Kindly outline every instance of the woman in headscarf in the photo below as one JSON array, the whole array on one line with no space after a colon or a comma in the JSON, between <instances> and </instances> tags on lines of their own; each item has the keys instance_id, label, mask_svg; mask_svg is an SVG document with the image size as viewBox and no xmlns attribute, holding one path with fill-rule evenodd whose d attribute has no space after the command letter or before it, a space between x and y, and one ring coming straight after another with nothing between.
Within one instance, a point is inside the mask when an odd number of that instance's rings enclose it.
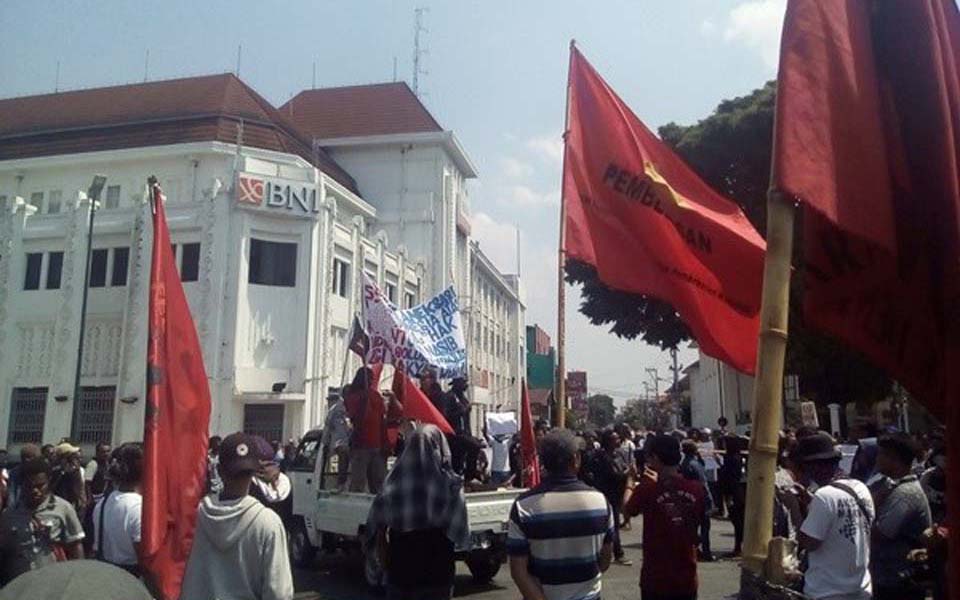
<instances>
[{"instance_id":1,"label":"woman in headscarf","mask_svg":"<svg viewBox=\"0 0 960 600\"><path fill-rule=\"evenodd\" d=\"M434 425L420 425L406 437L403 452L386 479L383 489L374 500L367 520L368 549L375 543L376 551L386 575L389 600L446 600L451 598L455 569L455 549L469 544L469 534L462 478L453 471L449 446L443 433Z\"/></svg>"}]
</instances>

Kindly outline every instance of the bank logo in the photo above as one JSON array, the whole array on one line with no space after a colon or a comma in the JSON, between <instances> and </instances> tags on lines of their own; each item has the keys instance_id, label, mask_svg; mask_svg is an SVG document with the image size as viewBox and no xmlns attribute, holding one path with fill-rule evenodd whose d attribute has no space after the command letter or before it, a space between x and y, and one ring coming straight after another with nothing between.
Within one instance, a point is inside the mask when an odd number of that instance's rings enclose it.
<instances>
[{"instance_id":1,"label":"bank logo","mask_svg":"<svg viewBox=\"0 0 960 600\"><path fill-rule=\"evenodd\" d=\"M243 176L238 176L239 182L238 202L259 206L263 203L265 185L263 180L258 178Z\"/></svg>"}]
</instances>

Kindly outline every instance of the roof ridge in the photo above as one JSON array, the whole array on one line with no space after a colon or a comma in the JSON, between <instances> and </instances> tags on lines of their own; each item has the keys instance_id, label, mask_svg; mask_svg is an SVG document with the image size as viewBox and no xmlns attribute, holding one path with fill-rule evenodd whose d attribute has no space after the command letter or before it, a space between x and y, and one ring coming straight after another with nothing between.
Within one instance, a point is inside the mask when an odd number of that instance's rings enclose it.
<instances>
[{"instance_id":1,"label":"roof ridge","mask_svg":"<svg viewBox=\"0 0 960 600\"><path fill-rule=\"evenodd\" d=\"M228 71L226 72L205 74L203 75L183 76L135 82L104 85L97 85L72 89L64 89L52 92L37 94L27 94L15 96L0 97L0 102L11 100L20 100L30 98L41 98L55 96L60 96L94 91L109 90L115 90L119 88L144 87L152 85L170 83L189 80L211 79L221 77L231 76L236 77L234 73Z\"/></svg>"}]
</instances>

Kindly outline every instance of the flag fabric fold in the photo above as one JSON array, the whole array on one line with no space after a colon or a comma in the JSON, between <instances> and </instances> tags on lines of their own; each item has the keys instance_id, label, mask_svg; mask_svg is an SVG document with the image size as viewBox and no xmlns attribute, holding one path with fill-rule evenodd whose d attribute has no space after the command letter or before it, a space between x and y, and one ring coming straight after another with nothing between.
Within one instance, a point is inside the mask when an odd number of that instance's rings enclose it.
<instances>
[{"instance_id":1,"label":"flag fabric fold","mask_svg":"<svg viewBox=\"0 0 960 600\"><path fill-rule=\"evenodd\" d=\"M143 566L164 600L176 600L179 596L184 569L192 546L198 506L205 491L210 403L210 394L199 342L173 254L164 211L164 198L158 185L152 182L150 191L153 210L153 239L149 297L146 412L144 434L144 467L141 552Z\"/></svg>"},{"instance_id":2,"label":"flag fabric fold","mask_svg":"<svg viewBox=\"0 0 960 600\"><path fill-rule=\"evenodd\" d=\"M403 417L435 425L443 432L452 435L454 431L444 416L423 392L405 373L402 367L395 369L392 385L392 390L403 405Z\"/></svg>"},{"instance_id":3,"label":"flag fabric fold","mask_svg":"<svg viewBox=\"0 0 960 600\"><path fill-rule=\"evenodd\" d=\"M522 382L520 437L522 473L522 485L529 488L539 485L540 481L540 467L531 409L528 386L525 378Z\"/></svg>"},{"instance_id":4,"label":"flag fabric fold","mask_svg":"<svg viewBox=\"0 0 960 600\"><path fill-rule=\"evenodd\" d=\"M565 208L563 247L567 257L595 267L599 280L612 289L654 297L671 304L693 333L704 352L751 374L755 369L763 263L765 243L736 204L716 193L638 119L574 46L571 51L568 97L568 128L565 138L562 200Z\"/></svg>"},{"instance_id":5,"label":"flag fabric fold","mask_svg":"<svg viewBox=\"0 0 960 600\"><path fill-rule=\"evenodd\" d=\"M784 25L779 69L772 185L805 208L803 217L804 315L806 322L861 352L898 381L948 426L948 463L960 464L960 376L956 367L960 360L960 127L960 16L955 0L916 0L893 2L789 0ZM960 510L950 514L950 588L960 591ZM960 478L948 478L948 499L953 505L960 501Z\"/></svg>"}]
</instances>

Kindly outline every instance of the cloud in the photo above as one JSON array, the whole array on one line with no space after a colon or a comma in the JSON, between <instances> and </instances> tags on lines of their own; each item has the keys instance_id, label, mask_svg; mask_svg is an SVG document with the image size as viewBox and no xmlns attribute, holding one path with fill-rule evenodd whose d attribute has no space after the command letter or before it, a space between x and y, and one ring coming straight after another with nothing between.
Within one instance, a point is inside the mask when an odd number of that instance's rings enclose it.
<instances>
[{"instance_id":1,"label":"cloud","mask_svg":"<svg viewBox=\"0 0 960 600\"><path fill-rule=\"evenodd\" d=\"M541 193L526 185L519 184L507 187L504 194L498 197L498 200L501 204L515 208L532 208L554 206L558 206L560 197L559 190L546 193Z\"/></svg>"},{"instance_id":2,"label":"cloud","mask_svg":"<svg viewBox=\"0 0 960 600\"><path fill-rule=\"evenodd\" d=\"M517 230L513 224L499 222L485 212L478 212L471 215L472 235L479 243L482 250L501 271L507 273L512 273L516 271L517 254L516 250L517 236Z\"/></svg>"},{"instance_id":3,"label":"cloud","mask_svg":"<svg viewBox=\"0 0 960 600\"><path fill-rule=\"evenodd\" d=\"M500 160L501 169L506 177L512 179L523 179L532 176L534 172L533 167L529 164L520 160L510 157L505 157Z\"/></svg>"},{"instance_id":4,"label":"cloud","mask_svg":"<svg viewBox=\"0 0 960 600\"><path fill-rule=\"evenodd\" d=\"M562 163L563 149L563 142L561 134L530 138L526 143L527 148L543 159L558 166Z\"/></svg>"},{"instance_id":5,"label":"cloud","mask_svg":"<svg viewBox=\"0 0 960 600\"><path fill-rule=\"evenodd\" d=\"M701 34L707 37L714 37L718 31L718 27L714 21L710 19L704 19L701 23L699 29Z\"/></svg>"},{"instance_id":6,"label":"cloud","mask_svg":"<svg viewBox=\"0 0 960 600\"><path fill-rule=\"evenodd\" d=\"M725 41L738 43L758 52L766 65L772 69L776 69L778 64L780 35L786 6L786 0L748 0L737 5L729 12L723 35Z\"/></svg>"}]
</instances>

